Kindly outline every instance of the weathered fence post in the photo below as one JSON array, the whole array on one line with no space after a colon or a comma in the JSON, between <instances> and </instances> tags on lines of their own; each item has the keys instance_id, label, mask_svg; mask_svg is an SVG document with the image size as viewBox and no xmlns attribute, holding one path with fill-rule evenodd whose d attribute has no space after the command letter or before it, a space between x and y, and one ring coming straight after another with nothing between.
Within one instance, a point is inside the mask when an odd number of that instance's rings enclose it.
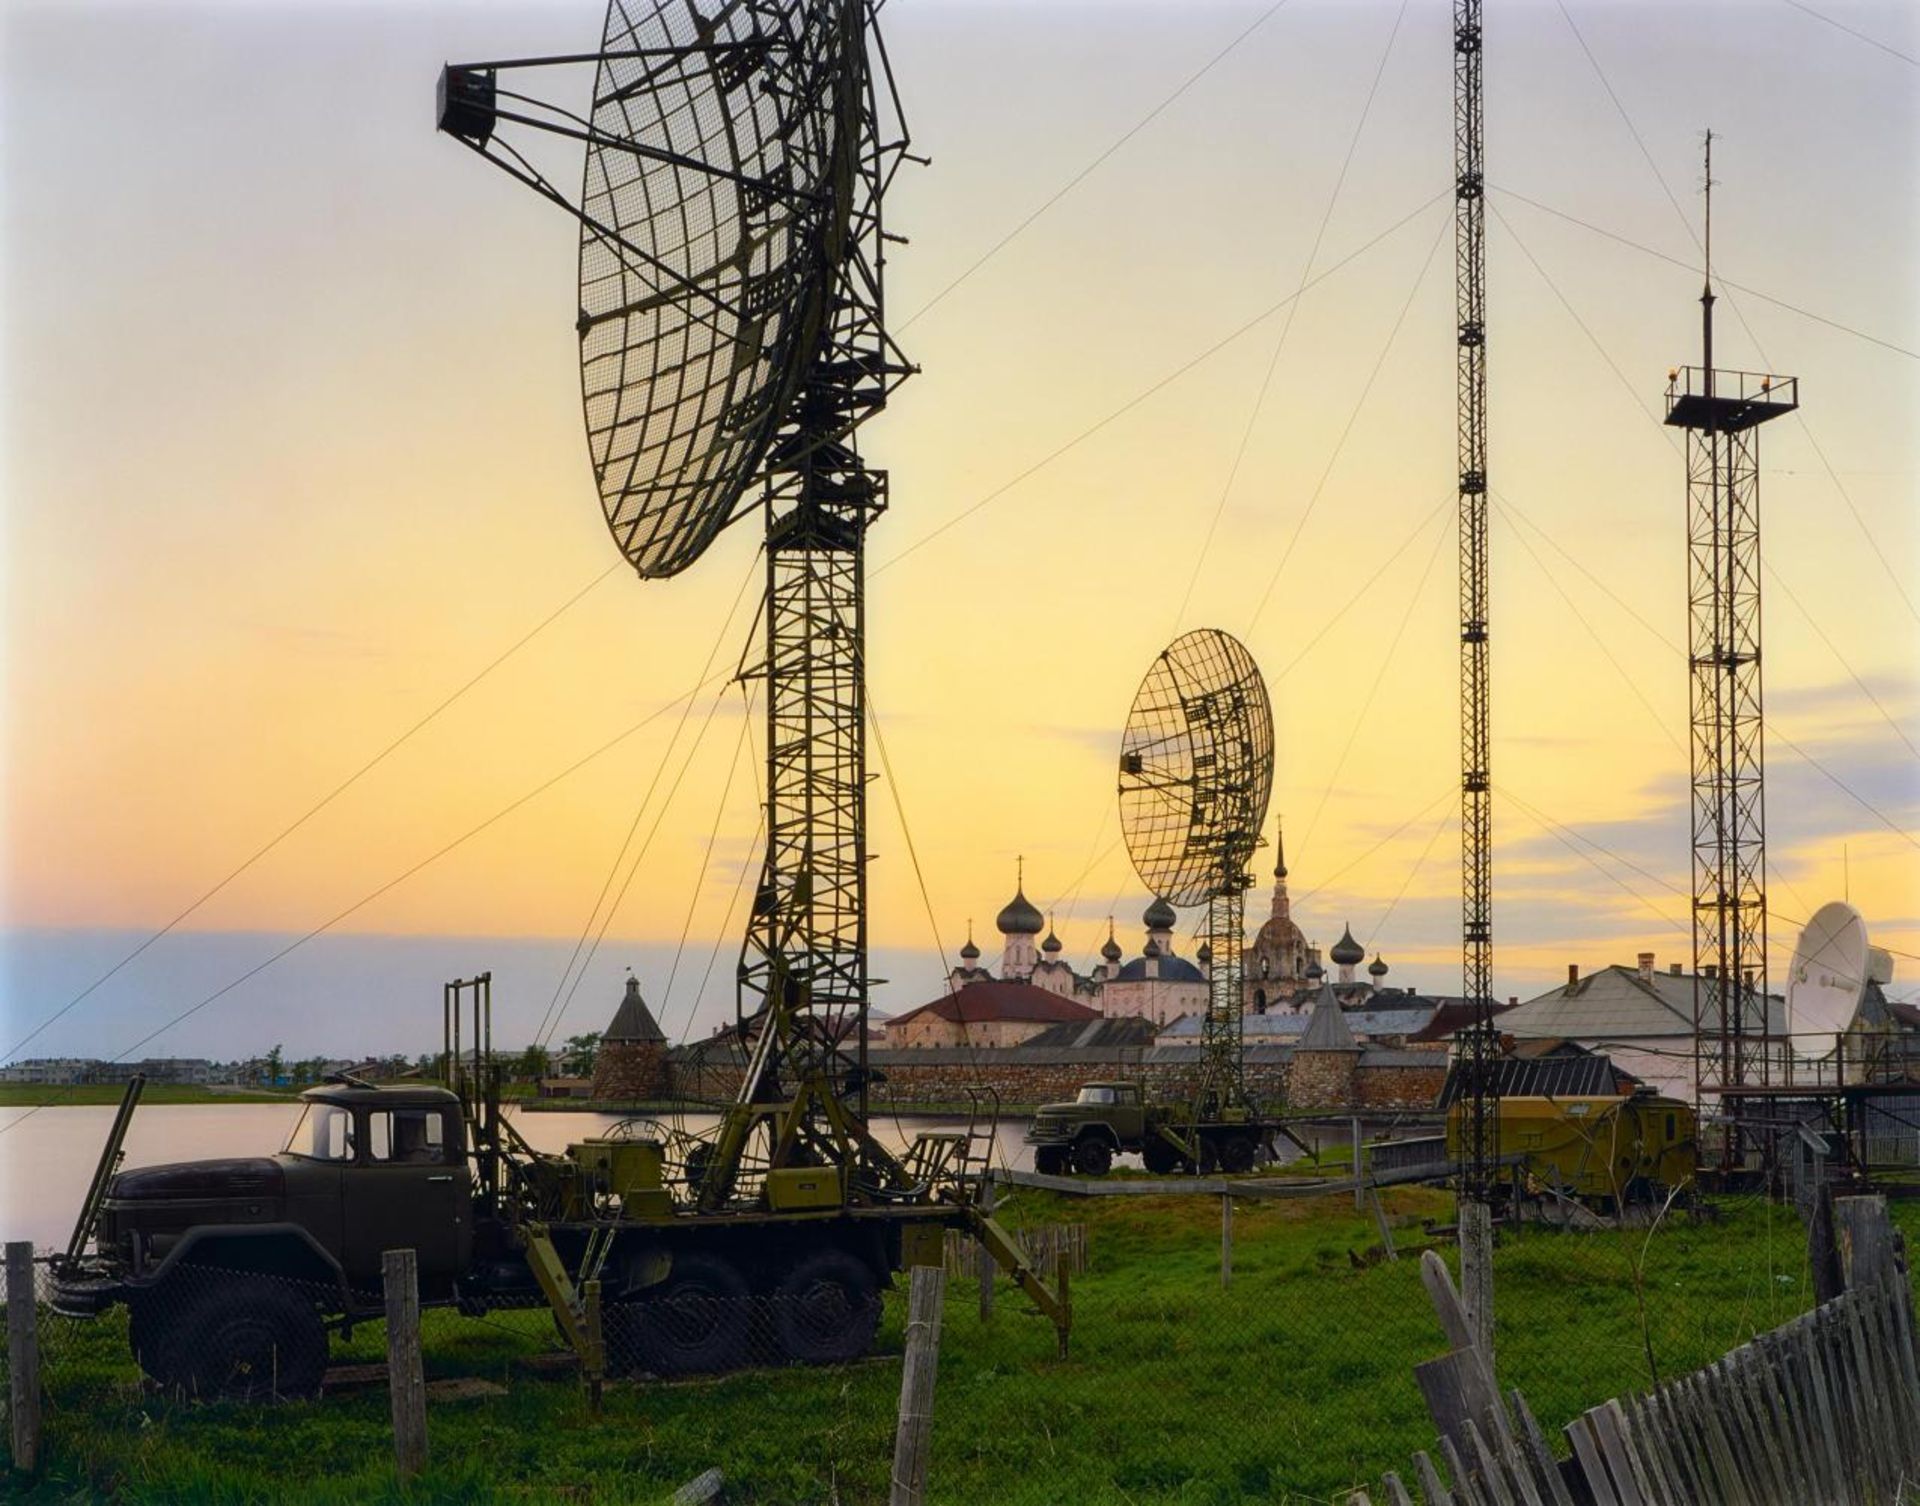
<instances>
[{"instance_id":1,"label":"weathered fence post","mask_svg":"<svg viewBox=\"0 0 1920 1506\"><path fill-rule=\"evenodd\" d=\"M946 1274L943 1266L915 1266L912 1271L906 1329L906 1340L889 1506L920 1506L924 1499L930 1448L932 1415Z\"/></svg>"},{"instance_id":2,"label":"weathered fence post","mask_svg":"<svg viewBox=\"0 0 1920 1506\"><path fill-rule=\"evenodd\" d=\"M1490 1370L1494 1368L1495 1346L1493 1248L1491 1208L1485 1201L1462 1199L1458 1206L1461 1282L1461 1297L1474 1331L1476 1345Z\"/></svg>"},{"instance_id":3,"label":"weathered fence post","mask_svg":"<svg viewBox=\"0 0 1920 1506\"><path fill-rule=\"evenodd\" d=\"M411 1248L383 1252L383 1279L387 1325L388 1367L396 1468L402 1482L423 1470L427 1456L426 1410L420 1336L416 1254Z\"/></svg>"},{"instance_id":4,"label":"weathered fence post","mask_svg":"<svg viewBox=\"0 0 1920 1506\"><path fill-rule=\"evenodd\" d=\"M1221 1254L1220 1279L1223 1290L1231 1286L1233 1255L1233 1204L1230 1194L1223 1194L1221 1202Z\"/></svg>"},{"instance_id":5,"label":"weathered fence post","mask_svg":"<svg viewBox=\"0 0 1920 1506\"><path fill-rule=\"evenodd\" d=\"M1900 1277L1886 1200L1881 1194L1834 1198L1833 1203L1834 1224L1845 1286L1849 1291L1871 1286L1896 1287Z\"/></svg>"},{"instance_id":6,"label":"weathered fence post","mask_svg":"<svg viewBox=\"0 0 1920 1506\"><path fill-rule=\"evenodd\" d=\"M1354 1207L1356 1213L1365 1213L1364 1147L1361 1120L1355 1115L1350 1122L1352 1167L1354 1180Z\"/></svg>"},{"instance_id":7,"label":"weathered fence post","mask_svg":"<svg viewBox=\"0 0 1920 1506\"><path fill-rule=\"evenodd\" d=\"M1056 1256L1057 1295L1059 1303L1065 1314L1065 1322L1057 1328L1057 1341L1059 1357L1063 1360L1067 1357L1072 1314L1068 1256L1062 1251Z\"/></svg>"},{"instance_id":8,"label":"weathered fence post","mask_svg":"<svg viewBox=\"0 0 1920 1506\"><path fill-rule=\"evenodd\" d=\"M995 1264L985 1242L979 1241L977 1247L976 1256L979 1287L979 1317L983 1326L991 1320L994 1303ZM994 1182L990 1176L984 1180L980 1200L980 1207L983 1214L991 1218L997 1200Z\"/></svg>"},{"instance_id":9,"label":"weathered fence post","mask_svg":"<svg viewBox=\"0 0 1920 1506\"><path fill-rule=\"evenodd\" d=\"M32 1243L21 1241L6 1244L6 1296L8 1316L9 1374L12 1460L16 1470L31 1473L37 1469L41 1427L37 1307Z\"/></svg>"},{"instance_id":10,"label":"weathered fence post","mask_svg":"<svg viewBox=\"0 0 1920 1506\"><path fill-rule=\"evenodd\" d=\"M583 1318L587 1337L586 1374L589 1407L594 1416L601 1412L606 1361L603 1323L601 1285L597 1278L583 1283Z\"/></svg>"},{"instance_id":11,"label":"weathered fence post","mask_svg":"<svg viewBox=\"0 0 1920 1506\"><path fill-rule=\"evenodd\" d=\"M1835 1235L1833 1198L1830 1187L1822 1183L1812 1188L1810 1213L1807 1228L1809 1261L1816 1304L1823 1304L1841 1294L1846 1287Z\"/></svg>"}]
</instances>

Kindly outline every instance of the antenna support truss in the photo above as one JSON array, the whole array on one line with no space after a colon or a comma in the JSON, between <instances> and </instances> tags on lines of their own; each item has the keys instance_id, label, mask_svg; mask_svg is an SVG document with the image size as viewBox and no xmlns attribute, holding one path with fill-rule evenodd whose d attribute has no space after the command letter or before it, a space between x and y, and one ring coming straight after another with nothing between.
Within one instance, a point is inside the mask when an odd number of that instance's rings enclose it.
<instances>
[{"instance_id":1,"label":"antenna support truss","mask_svg":"<svg viewBox=\"0 0 1920 1506\"><path fill-rule=\"evenodd\" d=\"M1488 1197L1499 1161L1492 975L1492 797L1490 771L1490 654L1488 570L1488 495L1482 63L1481 0L1454 0L1454 93L1458 514L1460 618L1461 821L1463 996L1472 1016L1457 1038L1457 1055L1466 1068L1460 1185L1462 1196L1476 1200Z\"/></svg>"}]
</instances>

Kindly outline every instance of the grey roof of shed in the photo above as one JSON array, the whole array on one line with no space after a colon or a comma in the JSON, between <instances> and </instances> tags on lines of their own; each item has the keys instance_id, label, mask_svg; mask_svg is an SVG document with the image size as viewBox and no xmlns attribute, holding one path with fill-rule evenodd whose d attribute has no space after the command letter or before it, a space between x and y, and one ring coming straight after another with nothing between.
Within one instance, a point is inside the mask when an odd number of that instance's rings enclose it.
<instances>
[{"instance_id":1,"label":"grey roof of shed","mask_svg":"<svg viewBox=\"0 0 1920 1506\"><path fill-rule=\"evenodd\" d=\"M1142 1016L1101 1017L1089 1022L1068 1022L1052 1026L1022 1043L1027 1048L1145 1047L1152 1044L1156 1028L1152 1021Z\"/></svg>"},{"instance_id":2,"label":"grey roof of shed","mask_svg":"<svg viewBox=\"0 0 1920 1506\"><path fill-rule=\"evenodd\" d=\"M1694 977L1656 971L1649 982L1633 967L1614 964L1520 1004L1499 1016L1499 1031L1519 1037L1557 1037L1583 1041L1627 1040L1669 1036L1692 1037L1693 1030ZM1766 996L1770 1031L1785 1033L1784 1001L1772 994Z\"/></svg>"},{"instance_id":3,"label":"grey roof of shed","mask_svg":"<svg viewBox=\"0 0 1920 1506\"><path fill-rule=\"evenodd\" d=\"M1529 1058L1503 1057L1494 1062L1496 1094L1501 1097L1537 1097L1568 1098L1613 1096L1620 1091L1619 1076L1609 1056L1582 1053ZM1453 1064L1436 1107L1448 1108L1462 1092L1461 1063Z\"/></svg>"}]
</instances>

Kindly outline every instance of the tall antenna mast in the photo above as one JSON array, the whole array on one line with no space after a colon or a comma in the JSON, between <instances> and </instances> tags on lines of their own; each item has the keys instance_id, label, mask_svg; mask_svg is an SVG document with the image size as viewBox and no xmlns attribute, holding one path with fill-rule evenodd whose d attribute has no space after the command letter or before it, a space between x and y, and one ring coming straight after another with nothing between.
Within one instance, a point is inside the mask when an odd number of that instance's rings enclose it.
<instances>
[{"instance_id":1,"label":"tall antenna mast","mask_svg":"<svg viewBox=\"0 0 1920 1506\"><path fill-rule=\"evenodd\" d=\"M1461 635L1460 661L1463 998L1473 1013L1462 1054L1468 1067L1461 1173L1461 1194L1474 1200L1486 1198L1497 1167L1497 1110L1492 1087L1492 843L1487 505L1487 401L1486 397L1482 38L1480 0L1454 0L1454 100L1455 108L1458 532Z\"/></svg>"},{"instance_id":2,"label":"tall antenna mast","mask_svg":"<svg viewBox=\"0 0 1920 1506\"><path fill-rule=\"evenodd\" d=\"M1679 368L1669 374L1666 423L1687 429L1693 991L1696 1104L1704 1120L1717 1106L1722 1120L1716 1163L1723 1179L1747 1169L1750 1149L1767 1158L1766 1145L1749 1145L1740 1119L1746 1102L1738 1089L1768 1082L1774 1046L1767 1001L1764 778L1762 699L1758 426L1797 407L1796 379L1714 368L1711 259L1712 132L1705 139L1702 323L1702 366Z\"/></svg>"}]
</instances>

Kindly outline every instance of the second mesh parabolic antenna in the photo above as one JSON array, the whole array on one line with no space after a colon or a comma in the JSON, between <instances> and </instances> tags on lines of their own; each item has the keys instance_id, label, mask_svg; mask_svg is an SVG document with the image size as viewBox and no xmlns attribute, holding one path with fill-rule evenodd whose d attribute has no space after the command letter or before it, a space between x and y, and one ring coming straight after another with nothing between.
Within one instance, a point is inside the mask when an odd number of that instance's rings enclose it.
<instances>
[{"instance_id":1,"label":"second mesh parabolic antenna","mask_svg":"<svg viewBox=\"0 0 1920 1506\"><path fill-rule=\"evenodd\" d=\"M1256 845L1271 791L1274 749L1271 707L1262 677L1249 651L1233 636L1216 629L1200 629L1181 635L1156 657L1138 689L1125 727L1120 761L1119 802L1125 843L1141 880L1156 895L1177 906L1197 905L1237 879Z\"/></svg>"}]
</instances>

